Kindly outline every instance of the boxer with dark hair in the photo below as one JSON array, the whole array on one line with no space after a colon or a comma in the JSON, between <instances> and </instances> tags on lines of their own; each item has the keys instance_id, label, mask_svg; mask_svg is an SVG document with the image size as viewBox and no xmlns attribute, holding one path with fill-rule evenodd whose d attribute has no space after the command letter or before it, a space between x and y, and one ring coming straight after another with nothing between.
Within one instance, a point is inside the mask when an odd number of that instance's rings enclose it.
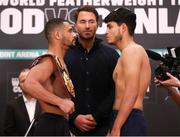
<instances>
[{"instance_id":1,"label":"boxer with dark hair","mask_svg":"<svg viewBox=\"0 0 180 137\"><path fill-rule=\"evenodd\" d=\"M32 95L33 97L37 98L40 103L43 113L39 118L36 126L34 135L53 136L59 135L60 136L69 136L70 134L68 123L68 119L69 115L74 111L74 104L71 100L71 94L69 93L69 89L74 91L73 86L69 77L67 69L63 59L66 52L75 41L75 35L73 31L73 26L68 22L61 19L53 19L48 21L45 27L45 35L48 41L48 50L47 54L42 56L37 59L38 63L36 62L31 69L23 85L24 90L28 93ZM54 58L56 58L57 62L54 61ZM58 66L57 68L57 64L59 64Z\"/></svg>"},{"instance_id":2,"label":"boxer with dark hair","mask_svg":"<svg viewBox=\"0 0 180 137\"><path fill-rule=\"evenodd\" d=\"M121 57L120 57L113 73L113 78L115 82L115 100L113 108L114 112L112 123L112 128L110 132L110 136L125 136L123 135L130 136L130 135L141 136L146 135L146 123L144 119L143 112L143 101L148 87L150 83L151 77L151 70L148 57L143 47L134 41L134 32L136 25L136 15L130 10L126 8L120 8L111 12L104 20L107 25L106 38L108 43L115 45L121 52Z\"/></svg>"}]
</instances>

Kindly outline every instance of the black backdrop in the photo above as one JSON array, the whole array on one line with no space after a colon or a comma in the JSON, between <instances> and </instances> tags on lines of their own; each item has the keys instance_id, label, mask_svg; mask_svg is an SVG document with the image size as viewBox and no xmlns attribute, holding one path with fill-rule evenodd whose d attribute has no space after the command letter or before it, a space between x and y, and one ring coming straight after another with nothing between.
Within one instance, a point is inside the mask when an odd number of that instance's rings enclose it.
<instances>
[{"instance_id":1,"label":"black backdrop","mask_svg":"<svg viewBox=\"0 0 180 137\"><path fill-rule=\"evenodd\" d=\"M20 70L28 66L33 58L46 52L47 44L43 34L44 25L49 18L57 17L61 17L73 22L73 14L75 9L79 6L89 4L94 6L98 11L100 15L100 21L99 28L97 32L97 36L104 39L106 27L102 20L110 11L122 6L132 9L137 15L137 25L135 33L135 40L147 49L151 49L161 54L165 54L167 52L166 47L175 47L179 46L180 38L180 7L179 9L180 2L177 0L62 0L64 1L56 0L35 0L33 1L29 0L25 1L21 0L0 0L0 90L0 132L2 132L4 112L6 108L5 105L8 100L19 95L21 91L18 85L17 77ZM180 109L170 98L165 101L167 94L164 89L156 88L153 82L154 73L153 72L159 61L150 60L152 69L152 81L150 85L145 98L144 107L145 116L149 126L148 135L180 135Z\"/></svg>"}]
</instances>

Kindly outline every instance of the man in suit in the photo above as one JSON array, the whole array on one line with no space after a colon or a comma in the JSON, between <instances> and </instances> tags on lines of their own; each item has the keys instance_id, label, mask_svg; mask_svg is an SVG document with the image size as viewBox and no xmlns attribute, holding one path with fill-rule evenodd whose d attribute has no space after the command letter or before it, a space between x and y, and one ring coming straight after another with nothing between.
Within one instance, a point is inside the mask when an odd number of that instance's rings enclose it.
<instances>
[{"instance_id":1,"label":"man in suit","mask_svg":"<svg viewBox=\"0 0 180 137\"><path fill-rule=\"evenodd\" d=\"M25 135L25 134L29 127L31 123L34 118L36 119L40 113L41 112L40 107L36 99L32 98L31 96L26 93L23 92L21 96L8 102L7 105L5 117L4 124L4 134L7 135L12 135L21 136ZM19 78L20 87L23 89L23 82L25 81L27 74L28 76L29 69L25 69L20 73ZM33 130L33 126L32 128L28 135L32 135Z\"/></svg>"}]
</instances>

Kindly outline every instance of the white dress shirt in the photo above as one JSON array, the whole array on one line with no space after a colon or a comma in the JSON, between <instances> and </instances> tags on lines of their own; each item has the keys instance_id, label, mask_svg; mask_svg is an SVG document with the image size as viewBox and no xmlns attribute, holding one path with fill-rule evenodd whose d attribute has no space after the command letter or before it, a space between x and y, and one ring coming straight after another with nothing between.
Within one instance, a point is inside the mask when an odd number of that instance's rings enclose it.
<instances>
[{"instance_id":1,"label":"white dress shirt","mask_svg":"<svg viewBox=\"0 0 180 137\"><path fill-rule=\"evenodd\" d=\"M23 97L25 104L29 117L30 123L34 118L35 114L36 104L37 100L33 98L32 97L29 101L25 96L24 94Z\"/></svg>"}]
</instances>

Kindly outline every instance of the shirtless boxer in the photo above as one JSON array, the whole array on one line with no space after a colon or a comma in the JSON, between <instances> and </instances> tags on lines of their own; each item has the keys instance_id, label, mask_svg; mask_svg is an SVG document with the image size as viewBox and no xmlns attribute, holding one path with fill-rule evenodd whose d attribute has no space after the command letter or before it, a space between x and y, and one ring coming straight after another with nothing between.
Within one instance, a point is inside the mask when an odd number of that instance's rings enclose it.
<instances>
[{"instance_id":1,"label":"shirtless boxer","mask_svg":"<svg viewBox=\"0 0 180 137\"><path fill-rule=\"evenodd\" d=\"M127 136L134 135L138 136L139 135L146 135L146 123L144 119L143 112L143 100L151 79L151 70L148 57L143 47L135 42L133 37L136 24L136 16L133 12L128 9L124 8L119 8L108 15L104 20L107 25L106 37L108 43L113 44L121 51L121 56L118 61L113 74L113 78L115 82L115 100L113 108L114 112L113 117L112 128L110 131L110 136L122 136L126 135Z\"/></svg>"},{"instance_id":2,"label":"shirtless boxer","mask_svg":"<svg viewBox=\"0 0 180 137\"><path fill-rule=\"evenodd\" d=\"M61 19L52 19L46 24L45 29L45 35L48 41L48 50L47 54L53 55L53 56L57 57L60 64L60 69L57 66L52 57L48 56L39 59L37 65L33 66L30 71L24 83L24 90L39 100L43 113L39 118L36 126L34 135L53 136L59 135L62 136L66 136L70 135L68 124L68 115L74 111L74 104L71 100L71 96L66 85L62 75L65 74L65 77L71 82L68 76L66 66L63 59L66 52L75 41L75 36L73 30L72 25L65 21ZM73 90L73 86L70 82L71 90ZM57 70L59 69L62 71L62 73Z\"/></svg>"}]
</instances>

